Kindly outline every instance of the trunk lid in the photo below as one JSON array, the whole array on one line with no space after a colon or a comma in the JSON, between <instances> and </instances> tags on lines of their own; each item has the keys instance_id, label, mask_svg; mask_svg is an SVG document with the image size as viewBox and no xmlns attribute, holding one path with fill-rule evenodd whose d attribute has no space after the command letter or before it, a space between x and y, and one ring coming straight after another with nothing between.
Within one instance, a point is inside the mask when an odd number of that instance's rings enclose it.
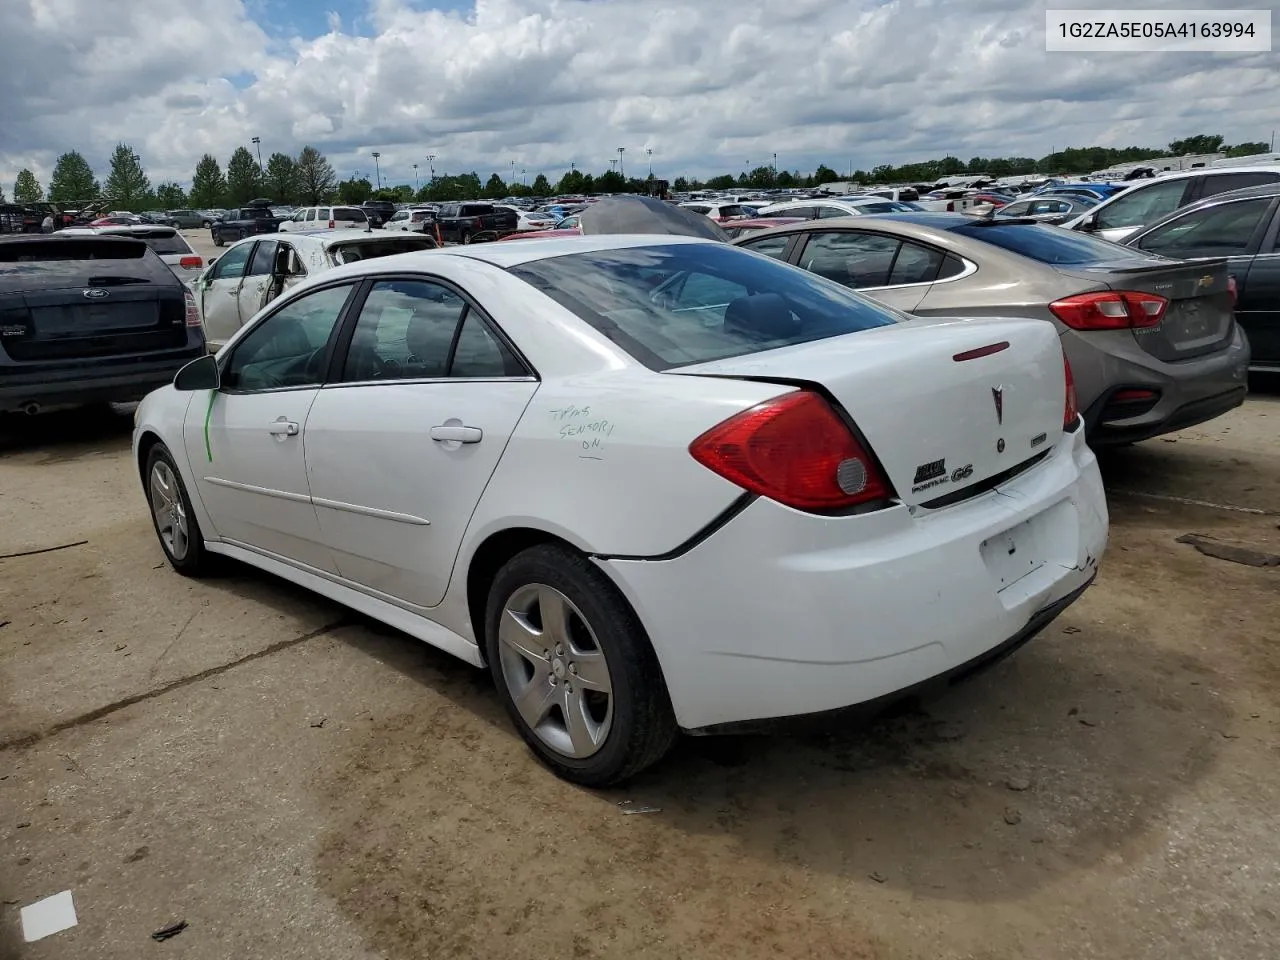
<instances>
[{"instance_id":1,"label":"trunk lid","mask_svg":"<svg viewBox=\"0 0 1280 960\"><path fill-rule=\"evenodd\" d=\"M1160 323L1151 327L1136 327L1132 332L1139 345L1148 353L1165 362L1177 362L1216 351L1229 342L1234 331L1234 318L1229 289L1229 271L1226 259L1183 261L1144 258L1057 269L1063 274L1117 291L1124 290L1157 294L1169 301Z\"/></svg>"},{"instance_id":2,"label":"trunk lid","mask_svg":"<svg viewBox=\"0 0 1280 960\"><path fill-rule=\"evenodd\" d=\"M672 369L668 374L730 377L818 385L831 395L854 421L903 503L941 506L990 489L994 483L1029 466L1055 445L1063 430L1065 379L1062 352L1054 326L1043 321L1020 319L941 320L922 319L740 357Z\"/></svg>"}]
</instances>

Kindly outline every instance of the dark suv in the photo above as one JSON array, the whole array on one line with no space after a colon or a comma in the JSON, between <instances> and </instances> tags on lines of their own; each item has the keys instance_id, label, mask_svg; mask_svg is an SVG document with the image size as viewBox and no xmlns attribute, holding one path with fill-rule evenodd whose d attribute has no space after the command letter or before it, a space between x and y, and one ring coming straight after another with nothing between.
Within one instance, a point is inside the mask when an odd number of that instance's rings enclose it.
<instances>
[{"instance_id":1,"label":"dark suv","mask_svg":"<svg viewBox=\"0 0 1280 960\"><path fill-rule=\"evenodd\" d=\"M143 240L113 236L52 236L0 237L0 412L37 412L52 407L89 403L132 401L171 381L178 369L207 351L194 296Z\"/></svg>"},{"instance_id":2,"label":"dark suv","mask_svg":"<svg viewBox=\"0 0 1280 960\"><path fill-rule=\"evenodd\" d=\"M380 228L396 213L395 203L385 200L370 200L361 205L368 219L371 228Z\"/></svg>"},{"instance_id":3,"label":"dark suv","mask_svg":"<svg viewBox=\"0 0 1280 960\"><path fill-rule=\"evenodd\" d=\"M281 218L275 216L269 206L256 204L240 208L228 210L219 220L213 222L210 227L212 240L216 246L222 246L226 243L233 242L252 235L277 232Z\"/></svg>"}]
</instances>

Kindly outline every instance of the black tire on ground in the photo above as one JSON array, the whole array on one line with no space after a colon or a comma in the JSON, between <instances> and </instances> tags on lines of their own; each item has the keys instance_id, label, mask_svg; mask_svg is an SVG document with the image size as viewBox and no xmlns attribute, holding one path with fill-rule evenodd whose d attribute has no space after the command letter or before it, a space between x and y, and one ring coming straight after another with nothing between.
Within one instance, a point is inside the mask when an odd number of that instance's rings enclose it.
<instances>
[{"instance_id":1,"label":"black tire on ground","mask_svg":"<svg viewBox=\"0 0 1280 960\"><path fill-rule=\"evenodd\" d=\"M472 235L469 231L465 231L461 234L460 241L463 244L470 244Z\"/></svg>"},{"instance_id":2,"label":"black tire on ground","mask_svg":"<svg viewBox=\"0 0 1280 960\"><path fill-rule=\"evenodd\" d=\"M212 231L212 238L213 242L216 247L222 247L224 243L220 233L217 231Z\"/></svg>"},{"instance_id":3,"label":"black tire on ground","mask_svg":"<svg viewBox=\"0 0 1280 960\"><path fill-rule=\"evenodd\" d=\"M560 545L542 544L519 553L500 569L490 590L486 607L485 630L486 654L498 692L514 725L536 756L561 778L590 787L604 787L620 783L662 759L677 739L678 729L658 661L638 616L607 577L580 554ZM563 593L577 608L595 636L608 667L613 701L613 711L610 729L598 751L580 760L560 753L544 743L519 714L503 674L499 645L499 625L507 603L519 589L531 584L545 584Z\"/></svg>"},{"instance_id":4,"label":"black tire on ground","mask_svg":"<svg viewBox=\"0 0 1280 960\"><path fill-rule=\"evenodd\" d=\"M143 479L144 489L152 515L153 526L166 558L174 570L185 576L200 577L213 572L217 558L205 550L201 531L180 473L167 447L162 443L156 443L149 452ZM172 477L186 518L187 530L187 547L183 556L177 557L165 541L155 516L156 495L152 488L153 476L157 463L164 463Z\"/></svg>"},{"instance_id":5,"label":"black tire on ground","mask_svg":"<svg viewBox=\"0 0 1280 960\"><path fill-rule=\"evenodd\" d=\"M247 234L245 230L242 229L238 231L238 240L243 240L246 238Z\"/></svg>"}]
</instances>

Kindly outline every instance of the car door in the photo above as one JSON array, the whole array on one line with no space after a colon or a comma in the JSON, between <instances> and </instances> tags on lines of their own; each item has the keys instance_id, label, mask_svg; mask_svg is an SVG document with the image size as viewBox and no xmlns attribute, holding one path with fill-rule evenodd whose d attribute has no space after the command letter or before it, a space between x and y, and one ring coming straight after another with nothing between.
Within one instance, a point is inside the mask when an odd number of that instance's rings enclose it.
<instances>
[{"instance_id":1,"label":"car door","mask_svg":"<svg viewBox=\"0 0 1280 960\"><path fill-rule=\"evenodd\" d=\"M1095 231L1104 239L1118 242L1131 235L1141 227L1163 217L1187 202L1194 178L1173 178L1164 180L1157 179L1148 184L1133 188L1097 210L1095 218L1086 218L1085 223L1093 221Z\"/></svg>"},{"instance_id":2,"label":"car door","mask_svg":"<svg viewBox=\"0 0 1280 960\"><path fill-rule=\"evenodd\" d=\"M921 268L919 260L929 258L930 250L912 243L902 270L894 277L894 268L902 243L898 237L869 231L853 230L816 230L808 233L804 245L794 256L798 266L906 312L912 311L924 297L944 255L938 252L932 274L926 279L915 279Z\"/></svg>"},{"instance_id":3,"label":"car door","mask_svg":"<svg viewBox=\"0 0 1280 960\"><path fill-rule=\"evenodd\" d=\"M199 285L200 307L206 340L211 347L218 348L228 340L240 326L240 321L238 300L240 288L254 245L251 241L232 245L208 270Z\"/></svg>"},{"instance_id":4,"label":"car door","mask_svg":"<svg viewBox=\"0 0 1280 960\"><path fill-rule=\"evenodd\" d=\"M1272 222L1256 255L1244 275L1237 274L1238 291L1237 318L1246 331L1250 341L1252 365L1280 371L1280 209L1273 214Z\"/></svg>"},{"instance_id":5,"label":"car door","mask_svg":"<svg viewBox=\"0 0 1280 960\"><path fill-rule=\"evenodd\" d=\"M268 301L268 292L273 280L278 247L278 241L274 239L258 241L248 263L238 295L239 324L242 325L251 319Z\"/></svg>"},{"instance_id":6,"label":"car door","mask_svg":"<svg viewBox=\"0 0 1280 960\"><path fill-rule=\"evenodd\" d=\"M414 607L431 607L443 599L468 521L538 383L529 368L473 300L446 282L419 278L381 279L372 284L358 312L347 323L351 338L335 380L321 389L306 423L306 454L310 485L322 533L342 576L367 590Z\"/></svg>"},{"instance_id":7,"label":"car door","mask_svg":"<svg viewBox=\"0 0 1280 960\"><path fill-rule=\"evenodd\" d=\"M357 283L352 281L310 291L282 305L239 339L221 362L221 385L206 402L196 401L189 405L183 436L196 485L219 536L232 543L306 567L337 573L333 558L322 539L316 511L311 501L304 456L305 423L322 384L340 319Z\"/></svg>"}]
</instances>

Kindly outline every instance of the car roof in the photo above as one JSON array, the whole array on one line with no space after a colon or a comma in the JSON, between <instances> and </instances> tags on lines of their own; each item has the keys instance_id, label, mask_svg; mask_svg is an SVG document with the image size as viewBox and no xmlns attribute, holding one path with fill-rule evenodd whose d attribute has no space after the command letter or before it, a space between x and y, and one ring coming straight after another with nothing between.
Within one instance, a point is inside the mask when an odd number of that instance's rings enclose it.
<instances>
[{"instance_id":1,"label":"car roof","mask_svg":"<svg viewBox=\"0 0 1280 960\"><path fill-rule=\"evenodd\" d=\"M748 237L753 241L766 237L818 230L824 231L834 229L882 230L949 246L968 238L958 237L952 232L962 226L973 223L976 218L967 214L918 211L891 214L862 215L818 220L807 220L753 232ZM742 237L731 241L736 244L748 238Z\"/></svg>"}]
</instances>

